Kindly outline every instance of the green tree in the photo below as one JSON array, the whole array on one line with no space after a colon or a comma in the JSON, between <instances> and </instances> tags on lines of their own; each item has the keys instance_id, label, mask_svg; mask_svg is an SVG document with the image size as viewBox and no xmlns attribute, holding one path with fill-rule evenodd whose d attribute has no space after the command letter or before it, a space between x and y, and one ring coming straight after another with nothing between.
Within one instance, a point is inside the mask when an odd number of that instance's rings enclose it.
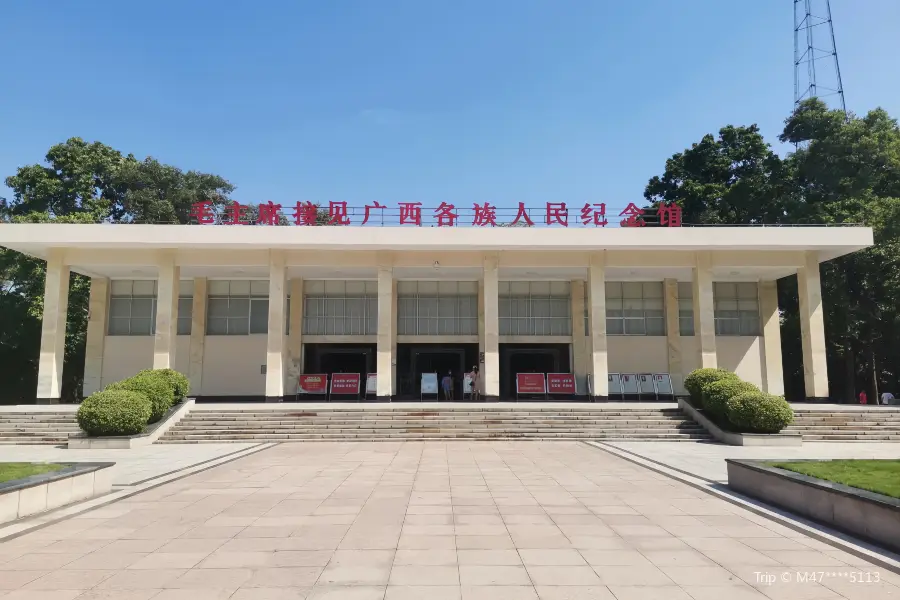
<instances>
[{"instance_id":1,"label":"green tree","mask_svg":"<svg viewBox=\"0 0 900 600\"><path fill-rule=\"evenodd\" d=\"M229 195L235 187L219 176L192 171L185 172L151 158L141 161L99 142L88 143L77 137L50 148L43 163L22 167L4 181L14 194L10 200L0 198L0 222L36 222L121 223L144 222L189 223L191 203L211 199L218 207L230 202ZM0 402L20 402L35 399L45 272L45 262L0 248L0 379L5 383ZM90 280L73 273L70 282L65 358L62 396L70 400L80 397L84 360L84 348Z\"/></svg>"}]
</instances>

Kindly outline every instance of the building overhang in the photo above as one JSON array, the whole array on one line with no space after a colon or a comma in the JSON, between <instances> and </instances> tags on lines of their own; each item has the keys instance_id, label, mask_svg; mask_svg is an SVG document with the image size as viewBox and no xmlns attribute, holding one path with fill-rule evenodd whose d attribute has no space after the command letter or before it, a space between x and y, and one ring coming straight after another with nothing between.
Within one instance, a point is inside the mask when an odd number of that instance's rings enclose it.
<instances>
[{"instance_id":1,"label":"building overhang","mask_svg":"<svg viewBox=\"0 0 900 600\"><path fill-rule=\"evenodd\" d=\"M485 254L499 254L501 270L511 277L543 276L551 271L560 277L575 277L583 273L591 253L605 252L609 273L640 278L660 274L687 280L697 252L708 252L716 277L744 279L777 278L795 273L811 252L821 263L873 245L873 231L867 227L764 227L594 228L359 227L233 226L77 224L0 224L0 245L45 260L53 250L65 252L65 261L74 271L93 276L130 277L152 276L162 256L173 254L184 276L266 276L270 250L285 251L287 265L298 276L371 276L385 253L390 253L394 268L415 278L442 270L446 276L476 270Z\"/></svg>"}]
</instances>

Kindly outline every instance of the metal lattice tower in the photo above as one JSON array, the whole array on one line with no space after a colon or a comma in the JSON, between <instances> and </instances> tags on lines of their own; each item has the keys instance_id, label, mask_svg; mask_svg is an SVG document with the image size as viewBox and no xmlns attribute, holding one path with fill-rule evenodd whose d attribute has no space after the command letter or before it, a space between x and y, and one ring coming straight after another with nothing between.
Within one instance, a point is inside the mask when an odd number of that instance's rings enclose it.
<instances>
[{"instance_id":1,"label":"metal lattice tower","mask_svg":"<svg viewBox=\"0 0 900 600\"><path fill-rule=\"evenodd\" d=\"M794 68L795 88L794 97L795 105L808 98L817 97L827 102L828 97L837 96L840 109L846 113L846 106L836 46L830 4L830 0L794 0Z\"/></svg>"}]
</instances>

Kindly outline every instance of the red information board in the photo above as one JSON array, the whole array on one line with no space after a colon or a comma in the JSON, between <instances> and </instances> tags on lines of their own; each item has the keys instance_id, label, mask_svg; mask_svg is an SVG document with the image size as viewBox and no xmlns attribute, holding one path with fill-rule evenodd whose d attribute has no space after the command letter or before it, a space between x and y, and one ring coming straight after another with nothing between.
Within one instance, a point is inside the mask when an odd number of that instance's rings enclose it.
<instances>
[{"instance_id":1,"label":"red information board","mask_svg":"<svg viewBox=\"0 0 900 600\"><path fill-rule=\"evenodd\" d=\"M549 394L561 394L574 395L576 392L574 374L564 373L547 373L547 386Z\"/></svg>"},{"instance_id":2,"label":"red information board","mask_svg":"<svg viewBox=\"0 0 900 600\"><path fill-rule=\"evenodd\" d=\"M546 394L545 377L543 373L518 373L516 376L516 382L517 394Z\"/></svg>"},{"instance_id":3,"label":"red information board","mask_svg":"<svg viewBox=\"0 0 900 600\"><path fill-rule=\"evenodd\" d=\"M298 383L298 393L305 394L327 394L327 374L303 374L299 376Z\"/></svg>"},{"instance_id":4,"label":"red information board","mask_svg":"<svg viewBox=\"0 0 900 600\"><path fill-rule=\"evenodd\" d=\"M333 373L331 376L331 394L348 395L355 395L359 394L360 378L360 373Z\"/></svg>"}]
</instances>

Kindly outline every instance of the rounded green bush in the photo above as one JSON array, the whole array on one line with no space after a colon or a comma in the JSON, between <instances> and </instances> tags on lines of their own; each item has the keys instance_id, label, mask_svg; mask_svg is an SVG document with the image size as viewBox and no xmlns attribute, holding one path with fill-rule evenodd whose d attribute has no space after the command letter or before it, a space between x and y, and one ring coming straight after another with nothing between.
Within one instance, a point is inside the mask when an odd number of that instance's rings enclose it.
<instances>
[{"instance_id":1,"label":"rounded green bush","mask_svg":"<svg viewBox=\"0 0 900 600\"><path fill-rule=\"evenodd\" d=\"M759 392L745 392L730 398L726 404L726 416L729 422L740 431L755 433L778 433L793 421L793 410L783 397L770 395Z\"/></svg>"},{"instance_id":2,"label":"rounded green bush","mask_svg":"<svg viewBox=\"0 0 900 600\"><path fill-rule=\"evenodd\" d=\"M701 368L693 371L684 379L684 387L688 391L695 406L702 407L703 397L703 388L708 384L725 379L738 379L734 373L724 369L706 368Z\"/></svg>"},{"instance_id":3,"label":"rounded green bush","mask_svg":"<svg viewBox=\"0 0 900 600\"><path fill-rule=\"evenodd\" d=\"M179 403L186 397L190 390L190 383L188 377L181 373L173 369L151 369L140 371L137 375L150 375L155 377L159 377L165 380L172 390L174 400L173 404Z\"/></svg>"},{"instance_id":4,"label":"rounded green bush","mask_svg":"<svg viewBox=\"0 0 900 600\"><path fill-rule=\"evenodd\" d=\"M122 389L111 390L107 389L95 393L83 400L77 412L77 420L81 429L91 436L133 435L142 432L151 414L151 403L145 394Z\"/></svg>"},{"instance_id":5,"label":"rounded green bush","mask_svg":"<svg viewBox=\"0 0 900 600\"><path fill-rule=\"evenodd\" d=\"M142 372L131 378L111 384L106 389L116 390L120 389L132 391L144 394L149 399L151 406L151 414L149 418L150 423L158 422L172 406L174 401L172 388L165 376L154 375L149 372Z\"/></svg>"},{"instance_id":6,"label":"rounded green bush","mask_svg":"<svg viewBox=\"0 0 900 600\"><path fill-rule=\"evenodd\" d=\"M705 411L715 420L720 422L727 418L726 411L726 407L727 401L733 397L746 392L753 392L760 393L760 390L754 385L734 377L732 378L726 378L714 381L704 386L703 391L703 406Z\"/></svg>"}]
</instances>

